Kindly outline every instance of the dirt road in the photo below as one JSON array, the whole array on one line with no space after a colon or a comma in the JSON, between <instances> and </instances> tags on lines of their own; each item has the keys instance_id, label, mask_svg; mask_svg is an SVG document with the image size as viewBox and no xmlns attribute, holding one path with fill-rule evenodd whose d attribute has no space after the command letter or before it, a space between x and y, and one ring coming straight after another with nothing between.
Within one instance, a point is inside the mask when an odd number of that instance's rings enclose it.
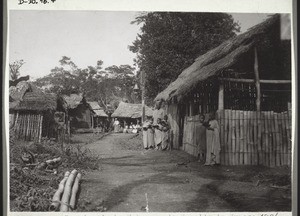
<instances>
[{"instance_id":1,"label":"dirt road","mask_svg":"<svg viewBox=\"0 0 300 216\"><path fill-rule=\"evenodd\" d=\"M194 212L237 211L290 211L291 207L290 190L273 188L268 185L259 182L259 175L268 175L272 176L277 173L281 175L289 172L287 168L271 169L260 167L227 167L223 166L213 167L208 167L200 165L194 158L182 151L174 151L135 150L129 149L126 145L134 140L133 135L129 134L111 134L98 141L85 145L93 152L99 154L100 158L100 169L92 172L85 173L82 183L79 201L77 211L98 211L121 212L138 212L142 211L157 212Z\"/></svg>"}]
</instances>

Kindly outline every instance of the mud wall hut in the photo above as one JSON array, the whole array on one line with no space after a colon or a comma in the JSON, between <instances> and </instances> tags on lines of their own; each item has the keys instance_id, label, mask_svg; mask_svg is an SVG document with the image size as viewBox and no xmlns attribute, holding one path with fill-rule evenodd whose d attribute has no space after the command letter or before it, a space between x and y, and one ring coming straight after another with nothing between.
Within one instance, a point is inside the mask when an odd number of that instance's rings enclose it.
<instances>
[{"instance_id":1,"label":"mud wall hut","mask_svg":"<svg viewBox=\"0 0 300 216\"><path fill-rule=\"evenodd\" d=\"M291 164L291 71L291 40L287 37L282 38L281 25L282 15L275 14L263 22L253 27L246 32L226 41L219 46L198 57L193 64L182 72L175 81L170 84L165 90L158 94L155 100L162 100L168 102L167 110L172 128L174 139L173 147L197 156L197 147L196 138L199 134L196 130L199 120L199 115L217 111L220 127L221 149L221 164L230 165L254 165L277 166Z\"/></svg>"},{"instance_id":2,"label":"mud wall hut","mask_svg":"<svg viewBox=\"0 0 300 216\"><path fill-rule=\"evenodd\" d=\"M130 124L131 122L135 124L139 121L140 122L141 122L142 114L142 104L136 104L130 103L120 102L117 108L111 116L111 117L119 119L121 123L125 123ZM146 106L145 107L145 115L148 116L152 116L153 111L152 110L150 107Z\"/></svg>"},{"instance_id":3,"label":"mud wall hut","mask_svg":"<svg viewBox=\"0 0 300 216\"><path fill-rule=\"evenodd\" d=\"M42 137L57 138L58 133L57 128L57 123L55 119L55 114L58 112L65 113L65 108L63 105L63 99L57 95L49 93L45 93L41 90L36 87L31 83L27 82L20 82L16 87L12 86L10 89L10 103L9 110L11 117L11 126L15 133L15 138L28 141L36 141L40 142ZM62 121L65 122L65 119Z\"/></svg>"},{"instance_id":4,"label":"mud wall hut","mask_svg":"<svg viewBox=\"0 0 300 216\"><path fill-rule=\"evenodd\" d=\"M64 100L66 101L66 105L67 107L70 120L70 130L73 131L79 129L92 129L93 127L93 117L94 113L91 107L87 102L83 94L71 94L69 95L63 95Z\"/></svg>"}]
</instances>

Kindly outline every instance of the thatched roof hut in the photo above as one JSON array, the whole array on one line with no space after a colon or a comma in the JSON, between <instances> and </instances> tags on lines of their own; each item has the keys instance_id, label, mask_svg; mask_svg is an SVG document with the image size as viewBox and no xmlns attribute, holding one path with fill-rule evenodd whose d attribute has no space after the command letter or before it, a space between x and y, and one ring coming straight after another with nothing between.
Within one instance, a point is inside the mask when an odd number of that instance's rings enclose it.
<instances>
[{"instance_id":1,"label":"thatched roof hut","mask_svg":"<svg viewBox=\"0 0 300 216\"><path fill-rule=\"evenodd\" d=\"M216 116L219 126L220 148L220 156L216 157L216 163L227 165L256 165L277 166L290 164L289 160L280 159L286 154L285 149L289 149L290 141L286 135L289 131L291 114L288 108L291 101L291 41L287 36L283 37L281 28L282 16L275 14L246 32L226 41L220 45L197 58L193 64L182 72L175 81L170 84L165 90L158 94L155 100L167 101L166 106L172 133L172 146L176 149L181 149L195 156L199 155L199 140L205 139L204 134L200 136L200 116L217 112ZM274 131L280 139L267 139L269 131ZM277 146L268 152L271 157L263 155L270 146ZM283 124L279 119L286 121ZM282 127L280 130L273 129ZM288 151L288 156L292 152Z\"/></svg>"},{"instance_id":2,"label":"thatched roof hut","mask_svg":"<svg viewBox=\"0 0 300 216\"><path fill-rule=\"evenodd\" d=\"M10 126L14 127L15 133L17 139L42 141L41 140L42 137L57 137L57 125L54 116L57 112L65 113L66 109L65 108L63 99L59 96L55 94L51 93L46 93L44 92L33 84L29 82L19 82L16 87L10 87L10 102L9 106L10 110Z\"/></svg>"},{"instance_id":3,"label":"thatched roof hut","mask_svg":"<svg viewBox=\"0 0 300 216\"><path fill-rule=\"evenodd\" d=\"M163 100L167 101L173 98L180 100L194 89L199 82L206 80L211 77L217 76L225 69L229 68L237 62L241 56L255 46L260 41L262 36L271 30L279 22L280 18L280 14L275 14L263 22L253 27L246 32L226 41L217 47L209 51L205 54L198 57L192 65L184 70L178 77L175 81L170 84L165 90L161 92L156 96L155 100Z\"/></svg>"},{"instance_id":4,"label":"thatched roof hut","mask_svg":"<svg viewBox=\"0 0 300 216\"><path fill-rule=\"evenodd\" d=\"M136 104L120 102L119 105L112 115L112 117L127 118L135 118L133 119L141 118L142 116L142 104ZM152 116L153 111L152 110L152 109L147 106L145 106L145 115L148 116Z\"/></svg>"}]
</instances>

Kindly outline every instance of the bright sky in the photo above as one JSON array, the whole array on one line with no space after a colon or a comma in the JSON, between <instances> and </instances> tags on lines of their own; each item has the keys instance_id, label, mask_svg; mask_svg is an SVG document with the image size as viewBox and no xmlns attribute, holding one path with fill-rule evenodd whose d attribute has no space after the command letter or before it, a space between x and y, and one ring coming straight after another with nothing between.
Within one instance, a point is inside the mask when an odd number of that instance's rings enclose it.
<instances>
[{"instance_id":1,"label":"bright sky","mask_svg":"<svg viewBox=\"0 0 300 216\"><path fill-rule=\"evenodd\" d=\"M129 51L128 47L135 39L139 30L139 26L130 24L134 19L138 12L114 12L92 11L26 11L10 11L9 24L9 62L22 59L26 62L20 70L21 76L30 75L31 78L36 78L44 76L50 73L50 70L59 65L59 61L63 55L69 57L80 67L84 68L91 65L95 66L98 59L104 61L104 67L115 65L128 64L133 66L133 59L136 55ZM239 22L243 32L252 26L264 20L268 16L265 14L232 14L235 20Z\"/></svg>"}]
</instances>

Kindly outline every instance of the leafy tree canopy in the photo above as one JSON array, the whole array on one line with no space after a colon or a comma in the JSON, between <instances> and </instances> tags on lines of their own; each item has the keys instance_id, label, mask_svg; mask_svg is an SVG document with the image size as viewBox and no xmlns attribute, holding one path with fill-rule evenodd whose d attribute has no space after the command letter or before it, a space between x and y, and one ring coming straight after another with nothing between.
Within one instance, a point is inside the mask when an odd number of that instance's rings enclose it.
<instances>
[{"instance_id":1,"label":"leafy tree canopy","mask_svg":"<svg viewBox=\"0 0 300 216\"><path fill-rule=\"evenodd\" d=\"M25 64L24 60L16 60L18 61L14 61L14 62L9 64L9 65L11 80L14 81L18 79L20 75L20 69L23 65L24 64Z\"/></svg>"},{"instance_id":2,"label":"leafy tree canopy","mask_svg":"<svg viewBox=\"0 0 300 216\"><path fill-rule=\"evenodd\" d=\"M151 12L149 13L144 13L136 17L132 24L141 24L141 32L131 46L129 46L130 51L136 54L135 63L139 68L140 71L144 71L145 75L145 93L147 103L151 103L157 94L168 86L171 82L175 80L182 71L194 62L194 59L220 44L224 41L234 36L240 29L237 23L233 19L231 15L223 13L194 13L172 12Z\"/></svg>"},{"instance_id":3,"label":"leafy tree canopy","mask_svg":"<svg viewBox=\"0 0 300 216\"><path fill-rule=\"evenodd\" d=\"M119 101L124 100L131 102L135 102L133 96L133 88L136 81L134 70L136 69L128 65L123 65L117 66L115 65L102 69L103 61L99 60L95 66L89 66L86 68L79 68L69 57L63 56L61 60L59 60L60 65L52 69L50 74L36 80L35 84L38 86L43 88L47 91L61 94L84 93L87 100L93 101L97 101L105 107L109 104L116 106Z\"/></svg>"}]
</instances>

